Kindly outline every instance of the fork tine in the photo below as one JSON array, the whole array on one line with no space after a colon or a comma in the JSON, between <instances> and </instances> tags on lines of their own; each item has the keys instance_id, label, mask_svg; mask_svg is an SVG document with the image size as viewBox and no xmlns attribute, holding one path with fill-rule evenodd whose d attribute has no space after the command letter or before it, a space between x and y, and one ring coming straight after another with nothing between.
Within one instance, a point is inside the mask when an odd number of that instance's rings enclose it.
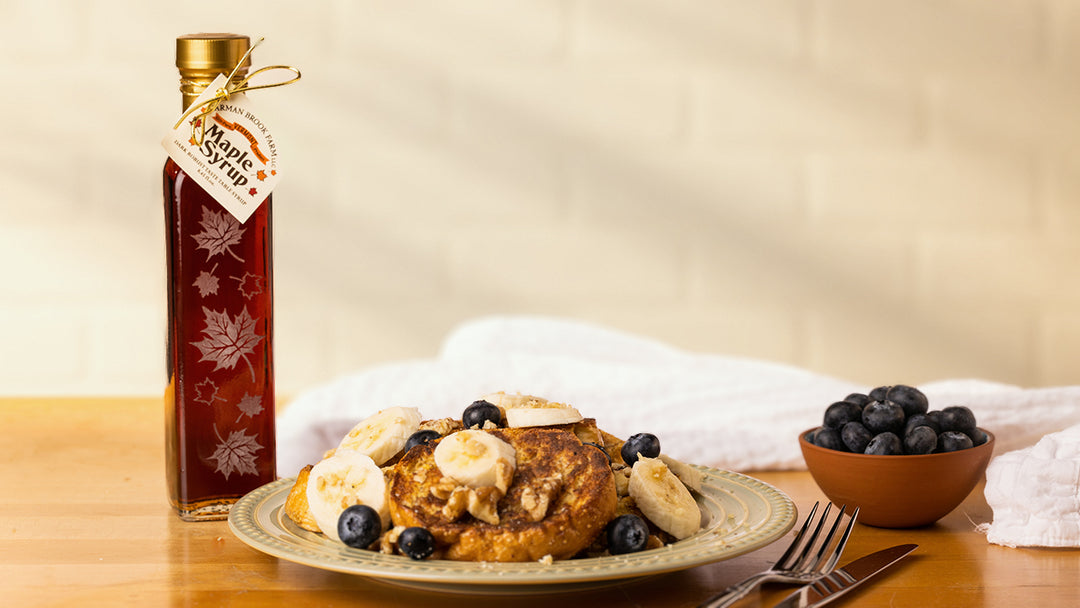
<instances>
[{"instance_id":1,"label":"fork tine","mask_svg":"<svg viewBox=\"0 0 1080 608\"><path fill-rule=\"evenodd\" d=\"M843 513L843 506L841 510L828 536L823 543L822 548L815 557L813 550L815 545L824 525L828 519L829 513L834 505L832 503L828 503L807 543L794 563L788 567L793 570L806 571L822 557L824 547L828 545L838 523Z\"/></svg>"},{"instance_id":2,"label":"fork tine","mask_svg":"<svg viewBox=\"0 0 1080 608\"><path fill-rule=\"evenodd\" d=\"M809 555L805 556L803 560L799 565L799 569L804 570L811 570L827 572L829 570L823 570L822 567L826 561L826 552L829 548L842 520L847 506L843 505L836 517L828 533L822 542L813 561L809 561Z\"/></svg>"},{"instance_id":3,"label":"fork tine","mask_svg":"<svg viewBox=\"0 0 1080 608\"><path fill-rule=\"evenodd\" d=\"M719 594L710 598L697 608L718 608L730 606L763 582L772 581L806 584L820 579L835 566L850 536L858 510L854 511L841 537L827 560L824 557L844 515L847 506L842 506L829 531L825 541L815 555L814 548L832 507L832 503L828 503L819 518L815 517L820 503L815 503L802 527L776 564L768 570L753 575L729 587ZM820 569L822 561L827 561L827 569ZM805 537L812 525L813 530L809 537ZM796 564L789 564L793 559Z\"/></svg>"},{"instance_id":4,"label":"fork tine","mask_svg":"<svg viewBox=\"0 0 1080 608\"><path fill-rule=\"evenodd\" d=\"M851 515L847 526L835 548L825 567L819 571L824 572L830 572L834 569L840 558L845 548L857 518L860 509L857 506Z\"/></svg>"},{"instance_id":5,"label":"fork tine","mask_svg":"<svg viewBox=\"0 0 1080 608\"><path fill-rule=\"evenodd\" d=\"M790 559L799 547L800 543L808 529L814 520L815 515L819 506L820 502L815 502L802 527L796 535L785 551L777 561L774 567L778 568L782 568L789 558Z\"/></svg>"}]
</instances>

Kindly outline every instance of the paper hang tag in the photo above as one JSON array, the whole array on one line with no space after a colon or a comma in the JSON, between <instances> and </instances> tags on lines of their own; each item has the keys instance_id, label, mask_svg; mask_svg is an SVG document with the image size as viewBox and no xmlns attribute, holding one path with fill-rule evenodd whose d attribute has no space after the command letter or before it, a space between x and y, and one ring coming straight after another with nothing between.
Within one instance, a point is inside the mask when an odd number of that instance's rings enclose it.
<instances>
[{"instance_id":1,"label":"paper hang tag","mask_svg":"<svg viewBox=\"0 0 1080 608\"><path fill-rule=\"evenodd\" d=\"M162 144L171 158L231 214L243 224L265 200L279 181L278 156L275 142L266 123L257 116L249 99L243 95L233 95L218 104L212 113L200 119L197 111L164 137ZM220 74L193 103L202 104L227 83L226 76ZM201 145L197 145L194 134L202 129L197 120L206 120L204 135Z\"/></svg>"}]
</instances>

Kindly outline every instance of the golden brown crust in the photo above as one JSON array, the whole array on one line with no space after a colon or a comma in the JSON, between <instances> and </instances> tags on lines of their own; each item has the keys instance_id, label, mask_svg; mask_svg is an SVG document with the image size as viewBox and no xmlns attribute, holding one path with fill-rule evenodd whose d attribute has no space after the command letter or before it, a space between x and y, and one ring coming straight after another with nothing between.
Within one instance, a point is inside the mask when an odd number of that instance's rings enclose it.
<instances>
[{"instance_id":1,"label":"golden brown crust","mask_svg":"<svg viewBox=\"0 0 1080 608\"><path fill-rule=\"evenodd\" d=\"M391 515L396 525L425 527L434 535L438 544L446 549L446 559L473 561L537 561L548 555L555 559L567 559L581 552L599 535L614 515L617 499L614 479L606 456L594 447L585 445L570 430L553 428L513 428L487 431L514 446L517 454L517 467L512 485L498 504L499 525L488 524L466 515L456 521L446 516L443 509L447 501L432 493L431 489L439 485L443 476L434 462L433 453L436 442L414 448L399 461L390 476L389 500ZM536 496L551 494L546 516L536 522Z\"/></svg>"},{"instance_id":2,"label":"golden brown crust","mask_svg":"<svg viewBox=\"0 0 1080 608\"><path fill-rule=\"evenodd\" d=\"M613 464L625 464L621 454L622 447L625 441L605 431L600 430L600 434L604 442L604 446L605 450L611 458Z\"/></svg>"},{"instance_id":3,"label":"golden brown crust","mask_svg":"<svg viewBox=\"0 0 1080 608\"><path fill-rule=\"evenodd\" d=\"M306 491L309 475L314 465L306 465L298 474L295 482L286 500L285 507L286 515L302 528L314 532L322 532L309 511Z\"/></svg>"}]
</instances>

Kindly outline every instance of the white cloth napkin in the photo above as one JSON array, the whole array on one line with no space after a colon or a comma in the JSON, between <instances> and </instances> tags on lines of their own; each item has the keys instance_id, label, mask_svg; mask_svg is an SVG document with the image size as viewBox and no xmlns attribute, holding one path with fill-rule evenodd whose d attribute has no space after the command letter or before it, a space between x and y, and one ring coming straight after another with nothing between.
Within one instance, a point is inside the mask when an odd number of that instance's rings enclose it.
<instances>
[{"instance_id":1,"label":"white cloth napkin","mask_svg":"<svg viewBox=\"0 0 1080 608\"><path fill-rule=\"evenodd\" d=\"M1007 546L1080 547L1080 424L1060 432L1047 435L1030 447L1006 453L993 459L987 469L986 476L985 496L994 513L993 522L979 526L980 531L985 532L989 542Z\"/></svg>"},{"instance_id":2,"label":"white cloth napkin","mask_svg":"<svg viewBox=\"0 0 1080 608\"><path fill-rule=\"evenodd\" d=\"M652 340L577 321L531 317L486 317L460 325L447 337L437 358L398 362L365 369L304 392L290 403L278 420L278 463L281 476L293 476L304 465L318 461L356 422L384 407L417 406L425 418L459 417L466 406L487 393L501 391L531 394L574 405L603 429L623 438L641 431L658 435L664 452L685 461L738 471L805 468L797 442L798 433L820 424L825 407L853 392L865 392L873 388L787 366L744 358L686 352ZM972 408L980 425L997 435L997 454L1028 446L1044 435L1080 423L1080 387L1029 389L974 380L950 380L921 385L933 409L960 404ZM904 378L882 378L880 384L904 383Z\"/></svg>"}]
</instances>

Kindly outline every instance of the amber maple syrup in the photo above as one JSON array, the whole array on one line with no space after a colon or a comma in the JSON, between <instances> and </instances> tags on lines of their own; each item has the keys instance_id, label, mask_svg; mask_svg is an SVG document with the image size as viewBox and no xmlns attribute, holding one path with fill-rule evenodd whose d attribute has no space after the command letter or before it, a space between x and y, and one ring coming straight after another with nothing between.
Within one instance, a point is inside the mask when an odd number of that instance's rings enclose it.
<instances>
[{"instance_id":1,"label":"amber maple syrup","mask_svg":"<svg viewBox=\"0 0 1080 608\"><path fill-rule=\"evenodd\" d=\"M166 467L170 503L184 520L225 519L232 504L246 493L275 479L276 469L273 355L273 332L271 196L267 196L247 219L241 223L170 157L163 170L164 207L166 224L168 305L166 419ZM207 73L228 73L247 51L247 37L209 35L217 38L182 37L177 43L177 64L185 78L185 107L201 81L185 72L185 63L203 62L197 67Z\"/></svg>"}]
</instances>

